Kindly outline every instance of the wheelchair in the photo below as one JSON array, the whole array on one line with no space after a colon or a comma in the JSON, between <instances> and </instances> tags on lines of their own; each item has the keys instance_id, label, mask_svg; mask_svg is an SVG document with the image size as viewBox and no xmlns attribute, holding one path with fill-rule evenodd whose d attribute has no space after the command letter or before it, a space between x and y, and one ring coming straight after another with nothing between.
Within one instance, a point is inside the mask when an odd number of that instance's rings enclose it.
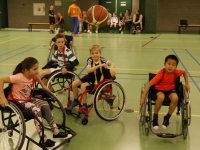
<instances>
[{"instance_id":1,"label":"wheelchair","mask_svg":"<svg viewBox=\"0 0 200 150\"><path fill-rule=\"evenodd\" d=\"M51 46L51 50L49 50L49 53L47 59L47 64L50 60L51 61L53 55L57 49L57 45L55 45L55 43ZM77 59L79 62L79 58L75 47L72 47L70 43L70 48L69 48Z\"/></svg>"},{"instance_id":2,"label":"wheelchair","mask_svg":"<svg viewBox=\"0 0 200 150\"><path fill-rule=\"evenodd\" d=\"M18 102L9 99L9 103L8 107L1 107L0 105L0 111L1 115L0 120L0 134L1 140L0 145L0 149L13 150L18 150L22 149L25 139L26 138L27 139L26 150L28 150L29 146L29 142L31 142L35 144L44 150L47 150L44 143L44 128L49 129L51 129L50 128L47 122L43 118L43 123L42 123L36 118L39 122L41 127L42 127L42 137L38 142L34 140L26 134L26 122L30 120L35 118L34 114L32 112L28 111ZM57 97L52 94L52 93L39 88L35 88L32 92L33 92L32 97L38 98L44 100L48 102L51 109L56 122L59 129L63 130L65 132L72 134L72 137L69 139L65 139L59 143L60 144L53 148L54 150L58 148L67 142L70 142L71 138L73 138L76 134L75 132L65 125L66 119L65 112L61 104L57 98ZM8 95L8 88L4 89L5 95ZM59 109L55 108L53 104L59 105Z\"/></svg>"},{"instance_id":3,"label":"wheelchair","mask_svg":"<svg viewBox=\"0 0 200 150\"><path fill-rule=\"evenodd\" d=\"M72 110L67 110L66 108L66 113L73 116L78 119L82 117L81 123L85 126L88 122L88 115L92 109L94 107L96 114L102 119L106 121L110 121L114 120L118 118L122 112L125 106L125 93L123 88L118 82L114 81L116 79L114 78L109 78L101 81L92 88L90 86L86 87L86 90L82 93L79 94L79 100L78 115L77 113L73 113ZM73 99L72 89L72 85L70 85L68 89L68 103L67 105L69 106L74 98ZM83 97L84 94L88 94L87 99L88 110L86 110L82 109L82 105ZM84 111L84 114L80 113Z\"/></svg>"},{"instance_id":4,"label":"wheelchair","mask_svg":"<svg viewBox=\"0 0 200 150\"><path fill-rule=\"evenodd\" d=\"M186 139L188 132L188 127L191 123L191 109L189 93L186 90L184 84L183 85L181 81L180 83L180 77L177 77L176 83L175 84L175 88L177 92L178 96L178 100L177 111L176 115L179 116L181 115L181 132L179 133L157 133L152 130L152 123L153 119L152 114L152 105L155 105L156 96L154 92L153 91L155 90L153 85L149 90L149 92L147 95L145 99L145 102L141 108L140 106L139 117L139 121L144 128L145 134L147 137L150 131L159 137L164 138L175 138L175 137L183 135L183 138ZM170 100L169 98L165 98L162 105L165 106L169 106L170 104ZM142 85L141 92L141 97L143 93L146 85L148 83L146 83ZM156 74L149 73L149 82Z\"/></svg>"}]
</instances>

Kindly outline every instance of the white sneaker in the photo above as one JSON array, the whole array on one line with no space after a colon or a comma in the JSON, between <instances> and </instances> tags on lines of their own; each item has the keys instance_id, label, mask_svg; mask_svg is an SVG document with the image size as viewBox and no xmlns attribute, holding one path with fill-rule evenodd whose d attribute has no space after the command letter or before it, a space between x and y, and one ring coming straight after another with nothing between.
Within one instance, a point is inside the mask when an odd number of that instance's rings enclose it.
<instances>
[{"instance_id":1,"label":"white sneaker","mask_svg":"<svg viewBox=\"0 0 200 150\"><path fill-rule=\"evenodd\" d=\"M95 31L97 35L98 33L97 29L96 31Z\"/></svg>"},{"instance_id":2,"label":"white sneaker","mask_svg":"<svg viewBox=\"0 0 200 150\"><path fill-rule=\"evenodd\" d=\"M93 33L89 30L87 32L89 33Z\"/></svg>"}]
</instances>

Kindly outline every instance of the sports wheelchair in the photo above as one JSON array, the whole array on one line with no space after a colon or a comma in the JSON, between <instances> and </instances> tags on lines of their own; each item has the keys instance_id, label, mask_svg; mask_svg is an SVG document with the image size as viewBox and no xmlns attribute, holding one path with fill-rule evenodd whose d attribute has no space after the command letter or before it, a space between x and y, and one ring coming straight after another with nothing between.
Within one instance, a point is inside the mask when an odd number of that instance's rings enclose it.
<instances>
[{"instance_id":1,"label":"sports wheelchair","mask_svg":"<svg viewBox=\"0 0 200 150\"><path fill-rule=\"evenodd\" d=\"M50 48L49 53L47 59L47 64L50 60L51 61L53 55L57 49L57 45L55 45L55 43L51 46L51 50ZM70 43L70 48L69 48L77 59L79 62L79 58L75 47L72 47Z\"/></svg>"},{"instance_id":2,"label":"sports wheelchair","mask_svg":"<svg viewBox=\"0 0 200 150\"><path fill-rule=\"evenodd\" d=\"M94 106L96 114L102 119L106 121L110 121L114 120L118 118L122 112L125 106L125 93L123 87L117 82L113 80L116 78L109 78L101 81L93 87L91 89L91 86L86 87L86 90L82 93L79 94L79 102L78 115L77 113L73 113L72 110L67 110L66 108L66 113L71 115L78 119L82 117L82 124L85 125L88 123L88 115ZM71 84L68 89L68 103L67 105L69 106L74 98L73 99L72 86ZM84 110L82 107L83 96L84 94L88 94L87 99L88 110Z\"/></svg>"},{"instance_id":3,"label":"sports wheelchair","mask_svg":"<svg viewBox=\"0 0 200 150\"><path fill-rule=\"evenodd\" d=\"M47 122L43 118L43 123L42 123L36 118L39 121L42 128L42 137L38 142L34 140L26 134L26 122L30 120L35 118L33 113L29 111L28 111L18 102L10 100L9 103L8 107L1 107L0 105L0 134L1 140L0 145L0 149L13 150L18 150L22 149L25 139L26 138L27 139L27 143L26 148L28 150L30 140L32 142L44 150L47 150L44 143L44 128L49 129L51 129L50 128ZM39 88L35 88L33 91L32 97L38 98L47 101L49 104L56 122L59 129L61 129L65 132L72 134L72 137L68 139L63 140L60 144L53 148L54 150L58 148L67 142L70 142L70 139L73 138L76 134L76 133L65 125L66 119L65 112L61 104L57 98L57 97L52 94L52 93ZM7 87L4 91L5 95L8 95L9 90ZM56 105L54 104L59 105L59 109L58 109L53 106Z\"/></svg>"},{"instance_id":4,"label":"sports wheelchair","mask_svg":"<svg viewBox=\"0 0 200 150\"><path fill-rule=\"evenodd\" d=\"M155 90L153 85L149 90L149 92L147 95L145 99L145 102L141 108L140 106L139 117L139 121L144 128L145 132L145 135L148 136L150 130L151 132L159 137L166 138L175 138L175 137L183 135L183 138L186 139L188 131L188 127L191 123L191 110L189 93L186 90L184 84L183 85L181 81L180 83L180 77L177 77L176 83L175 84L175 88L177 92L178 96L179 100L178 98L177 112L177 116L180 116L181 113L181 121L182 121L181 125L182 129L181 128L181 133L176 134L170 133L155 133L152 129L152 105L155 105L156 96L154 90ZM162 105L165 106L169 106L170 102L170 100L169 98L165 98ZM146 83L142 85L141 92L141 97L143 93L146 85L148 83ZM150 73L149 74L149 81L157 74Z\"/></svg>"}]
</instances>

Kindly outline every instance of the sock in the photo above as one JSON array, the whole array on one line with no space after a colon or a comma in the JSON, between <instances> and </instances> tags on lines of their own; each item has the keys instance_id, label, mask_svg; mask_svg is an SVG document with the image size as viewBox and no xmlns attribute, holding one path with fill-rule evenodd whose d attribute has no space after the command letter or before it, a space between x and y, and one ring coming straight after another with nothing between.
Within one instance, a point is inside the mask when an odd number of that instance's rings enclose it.
<instances>
[{"instance_id":1,"label":"sock","mask_svg":"<svg viewBox=\"0 0 200 150\"><path fill-rule=\"evenodd\" d=\"M156 120L158 119L158 114L154 114L153 119Z\"/></svg>"},{"instance_id":2,"label":"sock","mask_svg":"<svg viewBox=\"0 0 200 150\"><path fill-rule=\"evenodd\" d=\"M55 128L53 132L54 135L57 135L60 131L56 128Z\"/></svg>"},{"instance_id":3,"label":"sock","mask_svg":"<svg viewBox=\"0 0 200 150\"><path fill-rule=\"evenodd\" d=\"M169 113L164 117L168 120L169 120L171 116Z\"/></svg>"},{"instance_id":4,"label":"sock","mask_svg":"<svg viewBox=\"0 0 200 150\"><path fill-rule=\"evenodd\" d=\"M86 109L87 109L87 103L83 103L83 108Z\"/></svg>"}]
</instances>

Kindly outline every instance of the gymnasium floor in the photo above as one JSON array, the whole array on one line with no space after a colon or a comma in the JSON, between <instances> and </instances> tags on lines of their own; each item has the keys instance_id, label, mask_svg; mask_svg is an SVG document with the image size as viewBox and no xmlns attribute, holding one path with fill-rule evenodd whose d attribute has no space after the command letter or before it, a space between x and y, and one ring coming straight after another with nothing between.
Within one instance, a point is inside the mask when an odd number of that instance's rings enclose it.
<instances>
[{"instance_id":1,"label":"gymnasium floor","mask_svg":"<svg viewBox=\"0 0 200 150\"><path fill-rule=\"evenodd\" d=\"M200 133L199 129L200 121L200 110L199 112L200 102L198 97L200 90L200 37L198 33L190 34L165 34L139 34L135 35L121 34L108 34L104 33L94 34L96 33L88 34L84 33L75 38L75 44L80 60L80 64L75 72L78 74L85 74L84 68L86 64L86 60L89 56L89 47L94 44L98 44L102 46L102 56L114 62L115 66L117 81L123 86L126 96L126 104L125 109L131 109L135 111L131 113L123 112L122 114L117 120L110 122L103 121L95 114L93 110L89 117L89 122L86 126L82 125L80 121L75 119L71 116L67 116L67 125L74 130L77 134L71 141L69 144L65 144L60 150L70 149L71 150L154 150L160 149L165 150L173 149L180 150L199 150L199 145ZM183 136L170 139L160 138L150 133L149 136L145 136L144 131L140 126L138 120L138 115L140 95L141 85L148 81L148 73L151 72L155 73L163 67L164 59L169 54L174 54L178 56L180 60L178 68L184 69L188 72L191 91L192 122L189 128L189 132L187 137L184 141ZM49 42L53 35L46 32L42 32L12 31L0 30L0 77L8 76L12 74L14 67L26 57L32 56L38 59L40 64L40 68L45 65L48 52ZM180 116L172 115L170 125L166 131L159 129L160 132L176 132L180 127ZM33 121L27 122L27 134L36 140L38 137L35 130ZM162 124L163 118L167 111L167 106L161 109L159 117L159 123ZM35 150L39 148L32 144L30 144L29 150ZM50 139L52 135L50 131L45 131Z\"/></svg>"}]
</instances>

